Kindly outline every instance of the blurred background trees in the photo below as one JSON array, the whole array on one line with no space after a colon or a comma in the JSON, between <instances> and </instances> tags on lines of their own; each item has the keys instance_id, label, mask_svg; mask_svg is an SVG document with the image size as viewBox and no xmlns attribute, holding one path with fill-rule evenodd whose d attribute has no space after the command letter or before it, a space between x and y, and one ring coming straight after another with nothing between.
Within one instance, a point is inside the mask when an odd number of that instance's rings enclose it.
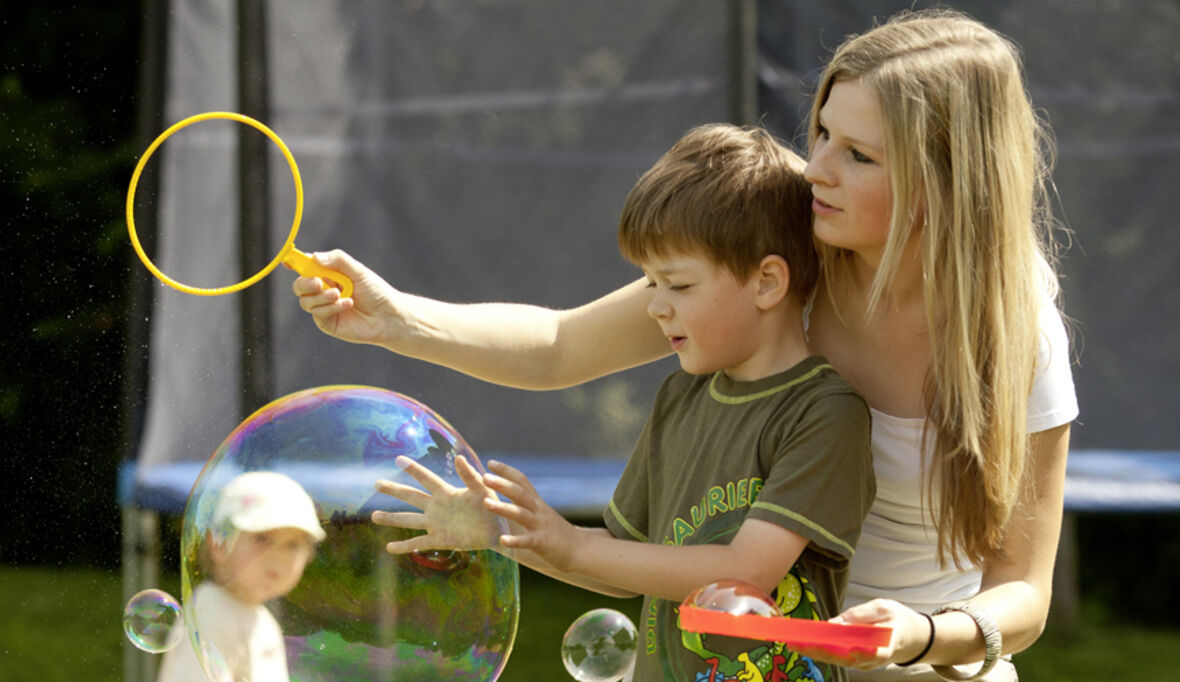
<instances>
[{"instance_id":1,"label":"blurred background trees","mask_svg":"<svg viewBox=\"0 0 1180 682\"><path fill-rule=\"evenodd\" d=\"M118 561L118 511L114 494L117 468L125 443L121 374L126 352L124 337L129 261L121 206L134 154L138 51L138 12L126 10L126 3L89 3L69 8L43 3L17 3L6 7L0 23L0 195L3 223L0 233L0 270L5 274L2 369L0 376L0 431L3 435L0 459L0 494L6 527L0 553L1 562L78 563L114 567Z\"/></svg>"}]
</instances>

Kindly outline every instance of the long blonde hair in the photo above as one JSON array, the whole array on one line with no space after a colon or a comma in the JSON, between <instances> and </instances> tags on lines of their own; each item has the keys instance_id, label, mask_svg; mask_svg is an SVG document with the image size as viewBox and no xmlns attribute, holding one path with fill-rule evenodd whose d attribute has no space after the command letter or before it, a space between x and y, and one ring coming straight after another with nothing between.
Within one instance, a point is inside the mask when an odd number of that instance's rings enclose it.
<instances>
[{"instance_id":1,"label":"long blonde hair","mask_svg":"<svg viewBox=\"0 0 1180 682\"><path fill-rule=\"evenodd\" d=\"M812 107L809 139L813 145L818 132L818 114L836 81L856 80L875 95L883 118L894 206L883 260L869 291L869 310L873 311L892 282L908 240L916 234L920 242L926 319L932 348L931 368L925 382L926 440L932 454L924 463L926 499L939 501L932 512L939 536L938 559L978 563L999 555L1008 521L1027 474L1027 409L1039 344L1038 313L1046 294L1056 299L1046 184L1054 147L1030 103L1016 46L983 25L959 13L937 10L904 13L840 45L824 72ZM848 251L820 244L825 277L835 283L846 271Z\"/></svg>"}]
</instances>

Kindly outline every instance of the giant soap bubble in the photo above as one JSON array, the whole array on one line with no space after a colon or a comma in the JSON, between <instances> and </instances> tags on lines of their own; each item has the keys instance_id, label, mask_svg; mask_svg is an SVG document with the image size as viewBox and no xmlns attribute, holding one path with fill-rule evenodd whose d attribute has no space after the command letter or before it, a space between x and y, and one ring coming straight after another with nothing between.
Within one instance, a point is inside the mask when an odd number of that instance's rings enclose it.
<instances>
[{"instance_id":1,"label":"giant soap bubble","mask_svg":"<svg viewBox=\"0 0 1180 682\"><path fill-rule=\"evenodd\" d=\"M375 493L374 482L381 478L415 484L394 462L405 454L454 485L462 486L452 463L461 454L482 471L478 458L458 433L431 409L405 396L373 387L337 386L305 390L270 403L240 424L212 455L193 488L185 512L182 536L182 602L189 640L212 679L235 678L248 653L243 642L271 629L292 681L407 680L497 680L513 646L519 612L519 570L514 560L490 550L389 555L384 544L420 532L377 526L369 520L372 510L408 509L399 500ZM249 634L231 618L249 621L257 630ZM281 671L269 676L284 682Z\"/></svg>"}]
</instances>

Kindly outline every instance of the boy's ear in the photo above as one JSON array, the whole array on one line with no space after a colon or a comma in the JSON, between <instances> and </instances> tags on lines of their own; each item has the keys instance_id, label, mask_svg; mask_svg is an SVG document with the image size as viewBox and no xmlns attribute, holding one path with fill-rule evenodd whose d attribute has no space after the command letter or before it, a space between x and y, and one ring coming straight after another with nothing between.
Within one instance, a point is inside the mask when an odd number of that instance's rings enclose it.
<instances>
[{"instance_id":1,"label":"boy's ear","mask_svg":"<svg viewBox=\"0 0 1180 682\"><path fill-rule=\"evenodd\" d=\"M756 273L757 287L755 302L758 308L764 311L769 310L779 304L790 290L789 266L782 256L772 254L763 258Z\"/></svg>"}]
</instances>

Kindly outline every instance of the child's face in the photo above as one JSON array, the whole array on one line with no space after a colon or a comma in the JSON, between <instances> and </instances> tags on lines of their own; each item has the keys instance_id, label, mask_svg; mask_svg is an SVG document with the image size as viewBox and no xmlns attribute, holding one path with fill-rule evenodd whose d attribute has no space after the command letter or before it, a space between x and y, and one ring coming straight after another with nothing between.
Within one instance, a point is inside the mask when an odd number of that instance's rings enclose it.
<instances>
[{"instance_id":1,"label":"child's face","mask_svg":"<svg viewBox=\"0 0 1180 682\"><path fill-rule=\"evenodd\" d=\"M278 528L259 532L239 531L228 547L215 547L212 554L218 583L244 603L259 604L287 594L298 584L305 566L314 554L315 543L308 533L296 528Z\"/></svg>"},{"instance_id":2,"label":"child's face","mask_svg":"<svg viewBox=\"0 0 1180 682\"><path fill-rule=\"evenodd\" d=\"M679 358L683 370L692 374L705 374L723 370L737 380L757 378L746 376L760 346L757 326L759 311L755 304L757 276L741 281L727 269L702 256L682 252L651 257L642 268L654 293L647 311L659 324Z\"/></svg>"}]
</instances>

